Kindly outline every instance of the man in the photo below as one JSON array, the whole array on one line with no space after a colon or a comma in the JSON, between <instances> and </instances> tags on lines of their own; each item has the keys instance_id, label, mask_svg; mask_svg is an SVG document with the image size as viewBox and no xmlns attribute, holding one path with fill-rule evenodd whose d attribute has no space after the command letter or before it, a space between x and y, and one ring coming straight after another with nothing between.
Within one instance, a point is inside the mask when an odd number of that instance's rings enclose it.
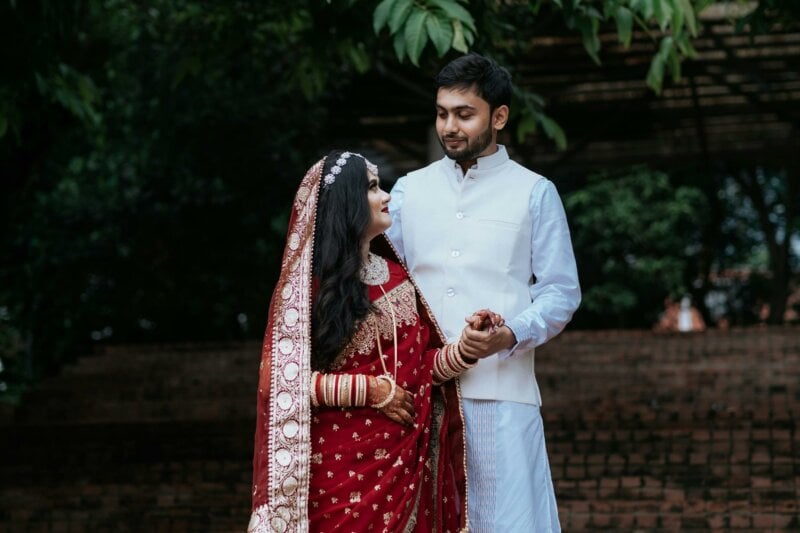
<instances>
[{"instance_id":1,"label":"man","mask_svg":"<svg viewBox=\"0 0 800 533\"><path fill-rule=\"evenodd\" d=\"M477 329L467 326L461 352L475 358L493 353L460 378L467 434L470 530L477 532L532 532L560 530L553 487L546 452L540 410L541 398L534 374L534 348L561 332L580 303L580 291L568 226L560 198L552 182L511 161L504 146L497 144L497 134L507 124L512 87L509 73L490 59L471 53L448 63L436 77L436 129L446 157L398 180L392 191L390 210L394 222L388 234L404 258L449 340L458 338L469 312L485 307L505 317L505 326Z\"/></svg>"}]
</instances>

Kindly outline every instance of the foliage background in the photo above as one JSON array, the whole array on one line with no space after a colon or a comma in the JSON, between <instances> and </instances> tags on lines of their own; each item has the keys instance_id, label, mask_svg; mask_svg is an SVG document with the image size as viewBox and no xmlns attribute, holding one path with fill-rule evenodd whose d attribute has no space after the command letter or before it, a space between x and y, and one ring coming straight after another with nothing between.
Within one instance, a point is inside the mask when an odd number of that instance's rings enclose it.
<instances>
[{"instance_id":1,"label":"foliage background","mask_svg":"<svg viewBox=\"0 0 800 533\"><path fill-rule=\"evenodd\" d=\"M678 0L535 1L514 3L447 0L238 1L155 0L145 3L105 0L9 2L0 3L2 78L0 82L0 353L12 398L30 381L97 343L250 338L261 335L271 286L277 276L289 201L306 167L341 140L330 126L330 114L345 102L349 88L377 72L413 72L430 77L444 61L472 48L509 64L523 57L526 39L545 25L559 25L579 36L587 54L599 63L603 56L598 30L611 25L624 45L636 27L653 33L653 59L646 81L655 93L679 73L698 28L697 14L712 1ZM708 291L708 272L736 265L775 270L780 250L798 232L796 175L781 169L760 169L711 181L700 173L671 177L655 169L636 167L574 178L562 191L571 217L586 298L575 324L580 327L647 327L657 315L665 295ZM512 144L531 134L545 135L563 149L569 138L546 111L546 102L527 87L516 87ZM777 21L797 21L798 9L792 1L766 0L740 18L741 31L766 31ZM790 246L783 248L790 279L798 264ZM772 290L769 280L757 289L765 300ZM770 250L770 238L784 239ZM744 312L741 323L756 319ZM758 206L759 194L770 205Z\"/></svg>"}]
</instances>

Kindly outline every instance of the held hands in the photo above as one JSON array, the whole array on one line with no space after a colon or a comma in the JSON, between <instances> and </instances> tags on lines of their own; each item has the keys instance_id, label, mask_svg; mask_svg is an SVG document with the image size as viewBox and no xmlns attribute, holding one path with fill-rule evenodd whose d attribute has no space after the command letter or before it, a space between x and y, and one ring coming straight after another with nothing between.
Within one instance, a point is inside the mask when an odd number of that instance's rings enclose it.
<instances>
[{"instance_id":1,"label":"held hands","mask_svg":"<svg viewBox=\"0 0 800 533\"><path fill-rule=\"evenodd\" d=\"M385 405L377 409L392 420L406 426L413 426L415 414L412 395L399 385L396 385L393 398ZM382 402L387 399L388 395L392 393L392 384L387 380L370 377L370 383L368 395L368 405L374 405Z\"/></svg>"},{"instance_id":2,"label":"held hands","mask_svg":"<svg viewBox=\"0 0 800 533\"><path fill-rule=\"evenodd\" d=\"M510 348L516 343L516 339L512 331L506 326L502 316L487 309L482 309L465 318L467 325L462 332L459 342L460 350L463 356L474 359L482 359L501 350Z\"/></svg>"}]
</instances>

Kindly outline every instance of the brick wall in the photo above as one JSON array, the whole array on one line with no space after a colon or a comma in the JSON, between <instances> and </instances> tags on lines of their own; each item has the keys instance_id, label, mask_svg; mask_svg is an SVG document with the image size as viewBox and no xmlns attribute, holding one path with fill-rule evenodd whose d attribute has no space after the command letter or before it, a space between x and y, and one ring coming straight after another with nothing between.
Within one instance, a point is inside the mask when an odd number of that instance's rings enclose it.
<instances>
[{"instance_id":1,"label":"brick wall","mask_svg":"<svg viewBox=\"0 0 800 533\"><path fill-rule=\"evenodd\" d=\"M798 504L800 497L800 441L794 422L800 411L800 329L778 328L682 335L656 335L630 332L572 333L561 337L537 353L537 371L543 390L545 419L551 463L564 531L608 529L621 530L701 530L800 531Z\"/></svg>"},{"instance_id":2,"label":"brick wall","mask_svg":"<svg viewBox=\"0 0 800 533\"><path fill-rule=\"evenodd\" d=\"M537 351L537 372L544 399L543 412L562 525L565 531L615 530L620 531L800 531L800 442L794 425L800 406L800 329L775 328L683 335L655 335L645 332L570 332ZM83 358L29 395L14 422L0 422L0 532L35 531L243 531L248 519L252 437L259 344L120 347Z\"/></svg>"}]
</instances>

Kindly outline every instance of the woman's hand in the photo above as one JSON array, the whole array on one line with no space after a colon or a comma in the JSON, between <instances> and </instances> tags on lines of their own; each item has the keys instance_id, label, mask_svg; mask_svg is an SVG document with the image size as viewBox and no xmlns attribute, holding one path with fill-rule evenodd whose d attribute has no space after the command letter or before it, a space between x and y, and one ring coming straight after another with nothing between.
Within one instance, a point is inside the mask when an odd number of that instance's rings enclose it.
<instances>
[{"instance_id":1,"label":"woman's hand","mask_svg":"<svg viewBox=\"0 0 800 533\"><path fill-rule=\"evenodd\" d=\"M415 412L413 402L413 396L399 385L396 385L394 395L391 401L386 405L378 410L397 423L407 426L413 426L415 422ZM373 405L384 401L391 392L392 388L392 384L387 380L370 377L370 384L368 398L368 404Z\"/></svg>"},{"instance_id":2,"label":"woman's hand","mask_svg":"<svg viewBox=\"0 0 800 533\"><path fill-rule=\"evenodd\" d=\"M504 318L500 315L488 309L482 309L475 312L470 316L466 317L465 320L473 330L483 331L487 330L493 332L498 328L503 326L505 322Z\"/></svg>"}]
</instances>

